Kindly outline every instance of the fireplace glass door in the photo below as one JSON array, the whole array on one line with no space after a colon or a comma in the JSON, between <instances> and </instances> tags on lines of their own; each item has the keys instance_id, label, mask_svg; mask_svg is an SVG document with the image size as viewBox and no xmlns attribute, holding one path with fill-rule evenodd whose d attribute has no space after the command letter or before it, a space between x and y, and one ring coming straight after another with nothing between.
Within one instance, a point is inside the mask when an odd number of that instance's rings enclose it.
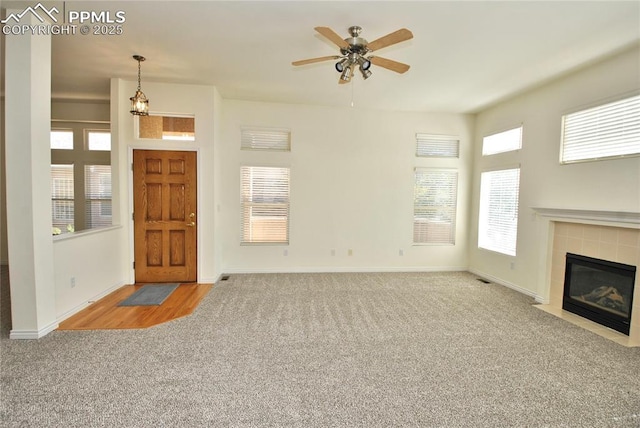
<instances>
[{"instance_id":1,"label":"fireplace glass door","mask_svg":"<svg viewBox=\"0 0 640 428\"><path fill-rule=\"evenodd\" d=\"M628 335L631 316L632 301L635 278L636 267L634 266L567 253L563 305L563 309L577 314Z\"/></svg>"}]
</instances>

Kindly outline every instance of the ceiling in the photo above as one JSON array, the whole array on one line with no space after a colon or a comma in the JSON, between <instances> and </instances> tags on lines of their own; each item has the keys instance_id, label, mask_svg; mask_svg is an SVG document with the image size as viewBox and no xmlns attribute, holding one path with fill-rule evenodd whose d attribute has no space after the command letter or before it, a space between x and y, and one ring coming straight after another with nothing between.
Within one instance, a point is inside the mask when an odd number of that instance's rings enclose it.
<instances>
[{"instance_id":1,"label":"ceiling","mask_svg":"<svg viewBox=\"0 0 640 428\"><path fill-rule=\"evenodd\" d=\"M121 35L52 35L52 91L55 98L108 100L110 77L136 80L137 64L130 56L139 54L148 58L142 65L142 88L150 81L215 85L223 98L333 106L355 105L390 110L471 113L624 49L640 48L640 1L510 1L506 2L488 1L297 1L82 1L42 2L45 6L55 5L67 11L110 11L112 18L118 10L125 12ZM351 24L363 27L361 36L370 41L403 27L413 31L414 39L377 51L376 55L410 64L412 69L401 75L375 66L371 68L373 75L365 82L357 72L350 84L338 85L339 74L331 61L297 67L290 65L295 60L338 54L337 47L313 30L317 26L329 26L346 39ZM2 8L21 10L38 2L4 2Z\"/></svg>"}]
</instances>

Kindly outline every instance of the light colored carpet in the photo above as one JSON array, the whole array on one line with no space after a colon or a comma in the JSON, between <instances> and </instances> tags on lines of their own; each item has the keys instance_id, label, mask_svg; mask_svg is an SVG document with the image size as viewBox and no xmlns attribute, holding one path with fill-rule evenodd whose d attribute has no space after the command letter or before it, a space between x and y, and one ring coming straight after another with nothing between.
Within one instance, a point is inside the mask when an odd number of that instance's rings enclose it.
<instances>
[{"instance_id":1,"label":"light colored carpet","mask_svg":"<svg viewBox=\"0 0 640 428\"><path fill-rule=\"evenodd\" d=\"M192 316L146 330L108 331L57 331L38 341L10 341L3 325L1 343L1 426L48 427L152 427L344 427L640 427L640 348L625 348L532 307L532 299L498 285L481 283L468 273L341 273L337 274L276 274L234 275L215 286Z\"/></svg>"}]
</instances>

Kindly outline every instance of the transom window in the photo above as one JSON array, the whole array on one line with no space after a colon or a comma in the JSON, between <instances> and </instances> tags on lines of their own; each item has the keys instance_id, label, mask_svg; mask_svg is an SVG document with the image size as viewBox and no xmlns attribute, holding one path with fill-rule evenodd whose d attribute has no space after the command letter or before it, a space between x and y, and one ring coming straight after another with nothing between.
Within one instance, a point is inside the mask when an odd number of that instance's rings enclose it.
<instances>
[{"instance_id":1,"label":"transom window","mask_svg":"<svg viewBox=\"0 0 640 428\"><path fill-rule=\"evenodd\" d=\"M560 161L564 163L602 159L640 154L640 94L628 98L568 114L562 117L562 139Z\"/></svg>"},{"instance_id":2,"label":"transom window","mask_svg":"<svg viewBox=\"0 0 640 428\"><path fill-rule=\"evenodd\" d=\"M195 141L195 117L187 115L158 115L150 114L146 116L136 116L138 128L138 138L143 139L177 140L188 141Z\"/></svg>"},{"instance_id":3,"label":"transom window","mask_svg":"<svg viewBox=\"0 0 640 428\"><path fill-rule=\"evenodd\" d=\"M442 157L459 158L459 137L418 133L416 135L416 157Z\"/></svg>"},{"instance_id":4,"label":"transom window","mask_svg":"<svg viewBox=\"0 0 640 428\"><path fill-rule=\"evenodd\" d=\"M522 138L523 126L518 127L483 137L482 154L484 156L522 149Z\"/></svg>"},{"instance_id":5,"label":"transom window","mask_svg":"<svg viewBox=\"0 0 640 428\"><path fill-rule=\"evenodd\" d=\"M245 128L241 130L241 149L246 150L282 151L291 151L291 133L289 130L264 128Z\"/></svg>"}]
</instances>

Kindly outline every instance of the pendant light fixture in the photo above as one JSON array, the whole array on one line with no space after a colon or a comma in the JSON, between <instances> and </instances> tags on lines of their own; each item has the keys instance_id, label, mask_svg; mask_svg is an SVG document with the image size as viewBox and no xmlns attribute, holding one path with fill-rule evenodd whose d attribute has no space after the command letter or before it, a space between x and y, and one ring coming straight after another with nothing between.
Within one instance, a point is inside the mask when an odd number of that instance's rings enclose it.
<instances>
[{"instance_id":1,"label":"pendant light fixture","mask_svg":"<svg viewBox=\"0 0 640 428\"><path fill-rule=\"evenodd\" d=\"M145 57L138 55L133 55L133 57L138 63L138 84L136 92L134 96L130 98L131 102L131 109L130 111L132 115L147 116L148 114L148 105L149 101L145 95L141 90L141 69L140 62L145 61Z\"/></svg>"}]
</instances>

